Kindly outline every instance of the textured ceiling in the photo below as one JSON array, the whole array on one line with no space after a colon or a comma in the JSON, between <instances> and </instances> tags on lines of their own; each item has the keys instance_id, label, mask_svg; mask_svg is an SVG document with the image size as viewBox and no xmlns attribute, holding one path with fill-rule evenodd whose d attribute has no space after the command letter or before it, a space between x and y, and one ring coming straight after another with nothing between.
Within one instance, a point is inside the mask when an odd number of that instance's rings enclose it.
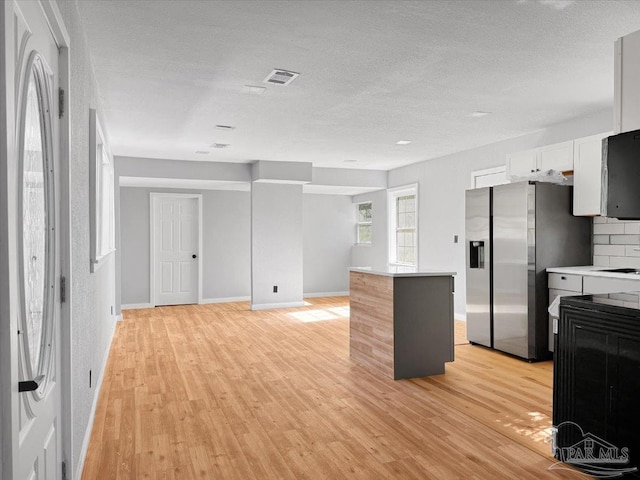
<instances>
[{"instance_id":1,"label":"textured ceiling","mask_svg":"<svg viewBox=\"0 0 640 480\"><path fill-rule=\"evenodd\" d=\"M388 169L522 135L554 124L613 107L613 41L640 28L640 1L543 0L343 1L140 1L82 1L77 2L86 30L113 153L119 155L192 160L238 162L258 160L306 161L318 166ZM275 67L301 73L291 85L285 87L261 83ZM267 87L261 96L240 93L244 84ZM494 112L486 117L469 118L473 111ZM213 142L231 144L223 150L208 147ZM229 133L214 128L217 124L235 126ZM410 145L398 146L397 140L413 140Z\"/></svg>"}]
</instances>

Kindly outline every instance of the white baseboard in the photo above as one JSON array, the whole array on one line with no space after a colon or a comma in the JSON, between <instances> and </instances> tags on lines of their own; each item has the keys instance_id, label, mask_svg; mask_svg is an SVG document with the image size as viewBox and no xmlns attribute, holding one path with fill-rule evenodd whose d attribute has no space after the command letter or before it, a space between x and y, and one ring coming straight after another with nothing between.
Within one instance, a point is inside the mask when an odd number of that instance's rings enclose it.
<instances>
[{"instance_id":1,"label":"white baseboard","mask_svg":"<svg viewBox=\"0 0 640 480\"><path fill-rule=\"evenodd\" d=\"M250 308L253 310L263 310L272 309L289 308L305 306L305 302L287 302L285 303L280 303L258 304L252 304Z\"/></svg>"},{"instance_id":2,"label":"white baseboard","mask_svg":"<svg viewBox=\"0 0 640 480\"><path fill-rule=\"evenodd\" d=\"M306 298L330 297L341 296L348 296L350 292L346 291L342 291L340 292L330 292L308 293L304 293L303 297Z\"/></svg>"},{"instance_id":3,"label":"white baseboard","mask_svg":"<svg viewBox=\"0 0 640 480\"><path fill-rule=\"evenodd\" d=\"M96 413L97 405L99 398L104 377L104 375L115 331L115 321L110 336L109 343L104 355L95 388L95 392L85 433L79 457L78 465L73 479L81 479L88 449Z\"/></svg>"},{"instance_id":4,"label":"white baseboard","mask_svg":"<svg viewBox=\"0 0 640 480\"><path fill-rule=\"evenodd\" d=\"M214 298L202 299L201 304L207 304L224 303L239 302L250 301L252 297L248 296L242 296L240 297L230 297Z\"/></svg>"},{"instance_id":5,"label":"white baseboard","mask_svg":"<svg viewBox=\"0 0 640 480\"><path fill-rule=\"evenodd\" d=\"M454 313L454 319L456 320L465 321L466 323L466 314L462 314Z\"/></svg>"},{"instance_id":6,"label":"white baseboard","mask_svg":"<svg viewBox=\"0 0 640 480\"><path fill-rule=\"evenodd\" d=\"M116 315L115 318L117 322L122 321L123 319L122 314L118 314L120 315Z\"/></svg>"},{"instance_id":7,"label":"white baseboard","mask_svg":"<svg viewBox=\"0 0 640 480\"><path fill-rule=\"evenodd\" d=\"M125 304L121 306L121 310L136 309L154 308L152 307L154 306L149 303L140 303L138 304Z\"/></svg>"}]
</instances>

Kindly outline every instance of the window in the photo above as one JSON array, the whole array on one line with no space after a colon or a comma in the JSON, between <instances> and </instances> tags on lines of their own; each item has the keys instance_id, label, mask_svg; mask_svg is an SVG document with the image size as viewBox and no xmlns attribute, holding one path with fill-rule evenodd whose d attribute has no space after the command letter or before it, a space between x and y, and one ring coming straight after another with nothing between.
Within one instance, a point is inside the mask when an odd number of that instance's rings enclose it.
<instances>
[{"instance_id":1,"label":"window","mask_svg":"<svg viewBox=\"0 0 640 480\"><path fill-rule=\"evenodd\" d=\"M370 245L372 242L372 202L363 203L357 204L357 244L366 244Z\"/></svg>"},{"instance_id":2,"label":"window","mask_svg":"<svg viewBox=\"0 0 640 480\"><path fill-rule=\"evenodd\" d=\"M114 231L114 172L111 158L104 144L100 143L98 146L98 152L100 167L99 177L100 181L99 198L99 206L100 210L99 215L100 220L97 225L98 229L98 241L97 250L99 256L103 256L113 251L115 246Z\"/></svg>"},{"instance_id":3,"label":"window","mask_svg":"<svg viewBox=\"0 0 640 480\"><path fill-rule=\"evenodd\" d=\"M110 253L115 250L115 224L114 175L113 162L95 111L90 109L90 156L90 181L91 193L90 200L91 236L91 272L95 271L103 259Z\"/></svg>"},{"instance_id":4,"label":"window","mask_svg":"<svg viewBox=\"0 0 640 480\"><path fill-rule=\"evenodd\" d=\"M389 191L390 226L389 237L389 263L392 264L416 266L418 262L417 221L418 216L417 207L417 186L411 186Z\"/></svg>"}]
</instances>

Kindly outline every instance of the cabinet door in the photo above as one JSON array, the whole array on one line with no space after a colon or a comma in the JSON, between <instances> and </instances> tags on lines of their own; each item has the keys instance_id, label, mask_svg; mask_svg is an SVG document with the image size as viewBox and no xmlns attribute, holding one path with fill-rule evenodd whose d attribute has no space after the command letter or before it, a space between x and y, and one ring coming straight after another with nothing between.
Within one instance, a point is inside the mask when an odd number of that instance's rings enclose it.
<instances>
[{"instance_id":1,"label":"cabinet door","mask_svg":"<svg viewBox=\"0 0 640 480\"><path fill-rule=\"evenodd\" d=\"M564 290L572 292L577 292L573 294L581 294L583 287L583 275L570 274L550 273L548 275L548 285L550 289Z\"/></svg>"},{"instance_id":2,"label":"cabinet door","mask_svg":"<svg viewBox=\"0 0 640 480\"><path fill-rule=\"evenodd\" d=\"M556 347L554 367L554 382L553 423L557 428L557 447L570 447L583 439L583 433L588 432L604 439L611 439L607 424L609 412L609 373L607 360L611 346L611 335L602 326L599 314L566 307L562 310Z\"/></svg>"},{"instance_id":3,"label":"cabinet door","mask_svg":"<svg viewBox=\"0 0 640 480\"><path fill-rule=\"evenodd\" d=\"M615 444L618 448L628 447L630 459L629 466L638 466L640 462L640 409L638 408L640 392L640 340L636 334L635 338L628 335L620 335L616 337L617 355L615 365L617 377L612 395L612 410L615 414L614 427L616 431Z\"/></svg>"},{"instance_id":4,"label":"cabinet door","mask_svg":"<svg viewBox=\"0 0 640 480\"><path fill-rule=\"evenodd\" d=\"M569 141L538 148L538 159L537 168L541 171L546 171L551 169L559 171L569 171L573 170L573 140Z\"/></svg>"},{"instance_id":5,"label":"cabinet door","mask_svg":"<svg viewBox=\"0 0 640 480\"><path fill-rule=\"evenodd\" d=\"M574 177L573 200L573 215L578 216L591 216L600 215L601 211L601 177L602 155L602 139L609 135L609 132L605 134L600 134L575 140L574 145Z\"/></svg>"},{"instance_id":6,"label":"cabinet door","mask_svg":"<svg viewBox=\"0 0 640 480\"><path fill-rule=\"evenodd\" d=\"M535 172L536 164L536 150L527 150L513 153L507 155L507 175L509 178L514 177L527 177Z\"/></svg>"},{"instance_id":7,"label":"cabinet door","mask_svg":"<svg viewBox=\"0 0 640 480\"><path fill-rule=\"evenodd\" d=\"M622 292L631 292L640 290L640 278L636 279L628 279L585 275L583 278L583 294L598 294Z\"/></svg>"},{"instance_id":8,"label":"cabinet door","mask_svg":"<svg viewBox=\"0 0 640 480\"><path fill-rule=\"evenodd\" d=\"M575 390L573 404L574 413L572 421L578 424L584 432L589 432L602 438L610 438L607 422L609 403L609 391L607 365L607 347L610 341L610 335L599 328L573 321L572 328L572 334L574 361L573 382Z\"/></svg>"}]
</instances>

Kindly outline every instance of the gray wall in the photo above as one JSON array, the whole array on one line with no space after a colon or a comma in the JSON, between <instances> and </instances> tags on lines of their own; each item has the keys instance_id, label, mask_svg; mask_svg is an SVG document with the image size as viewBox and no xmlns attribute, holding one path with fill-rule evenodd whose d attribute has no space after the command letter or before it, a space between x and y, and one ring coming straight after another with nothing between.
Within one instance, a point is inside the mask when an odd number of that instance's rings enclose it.
<instances>
[{"instance_id":1,"label":"gray wall","mask_svg":"<svg viewBox=\"0 0 640 480\"><path fill-rule=\"evenodd\" d=\"M149 279L149 221L150 217L149 192L190 193L201 193L203 197L203 299L207 301L249 297L251 292L250 233L250 192L215 190L197 190L120 187L121 214L120 218L122 273L122 305L145 305L150 302ZM304 194L302 198L303 210L303 236L299 240L303 245L303 290L305 294L340 292L348 291L348 270L351 260L351 248L355 240L355 214L350 196ZM274 237L268 237L269 248L280 249L280 242Z\"/></svg>"},{"instance_id":2,"label":"gray wall","mask_svg":"<svg viewBox=\"0 0 640 480\"><path fill-rule=\"evenodd\" d=\"M248 297L250 293L251 263L250 250L250 192L241 192L210 191L205 193L203 205L203 221L204 225L203 248L203 280L203 299L232 299L238 297Z\"/></svg>"},{"instance_id":3,"label":"gray wall","mask_svg":"<svg viewBox=\"0 0 640 480\"><path fill-rule=\"evenodd\" d=\"M71 136L69 161L70 169L71 249L71 277L68 281L69 301L71 305L71 369L69 373L71 381L71 391L64 401L71 402L70 437L65 434L64 443L69 442L71 451L64 450L68 463L68 476L77 473L83 459L83 447L87 444L93 404L97 393L96 388L111 341L116 319L110 312L115 302L114 277L115 266L113 254L94 274L90 273L89 218L89 165L88 161L89 143L89 108L97 108L100 112L100 103L88 49L75 2L58 2L60 11L71 38L70 77L70 91L67 96ZM92 370L92 387L89 386L89 374Z\"/></svg>"},{"instance_id":4,"label":"gray wall","mask_svg":"<svg viewBox=\"0 0 640 480\"><path fill-rule=\"evenodd\" d=\"M305 194L303 198L303 282L305 295L318 293L339 292L347 292L349 285L348 270L351 260L351 248L356 239L355 230L356 216L350 197L339 195L323 195Z\"/></svg>"},{"instance_id":5,"label":"gray wall","mask_svg":"<svg viewBox=\"0 0 640 480\"><path fill-rule=\"evenodd\" d=\"M148 189L138 188L120 188L120 243L121 279L121 300L123 305L132 304L148 304L150 300L150 209L150 198Z\"/></svg>"},{"instance_id":6,"label":"gray wall","mask_svg":"<svg viewBox=\"0 0 640 480\"><path fill-rule=\"evenodd\" d=\"M464 191L471 187L471 173L477 170L504 165L507 153L533 148L604 132L612 130L613 115L610 109L586 117L550 127L533 134L511 139L470 150L392 170L388 174L388 188L415 183L419 184L419 267L456 271L455 284L455 313L460 317L466 314L465 239ZM361 262L368 264L387 264L387 253L380 248L363 255L363 247L353 247L354 264ZM375 205L381 201L381 194L376 193L354 196L354 202L372 199ZM376 214L374 209L374 229L387 230L387 218ZM453 243L454 234L459 236L459 243Z\"/></svg>"},{"instance_id":7,"label":"gray wall","mask_svg":"<svg viewBox=\"0 0 640 480\"><path fill-rule=\"evenodd\" d=\"M252 306L264 307L269 305L302 303L303 299L303 208L303 198L302 185L253 182L251 196L251 274ZM278 286L278 293L273 293L273 286Z\"/></svg>"},{"instance_id":8,"label":"gray wall","mask_svg":"<svg viewBox=\"0 0 640 480\"><path fill-rule=\"evenodd\" d=\"M150 192L177 193L198 193L203 195L203 252L201 252L203 264L203 300L245 297L250 296L250 196L248 192L213 190L191 190L121 187L120 192L121 216L120 215L122 274L122 302L124 306L135 304L148 304L150 300L149 280L150 262Z\"/></svg>"}]
</instances>

